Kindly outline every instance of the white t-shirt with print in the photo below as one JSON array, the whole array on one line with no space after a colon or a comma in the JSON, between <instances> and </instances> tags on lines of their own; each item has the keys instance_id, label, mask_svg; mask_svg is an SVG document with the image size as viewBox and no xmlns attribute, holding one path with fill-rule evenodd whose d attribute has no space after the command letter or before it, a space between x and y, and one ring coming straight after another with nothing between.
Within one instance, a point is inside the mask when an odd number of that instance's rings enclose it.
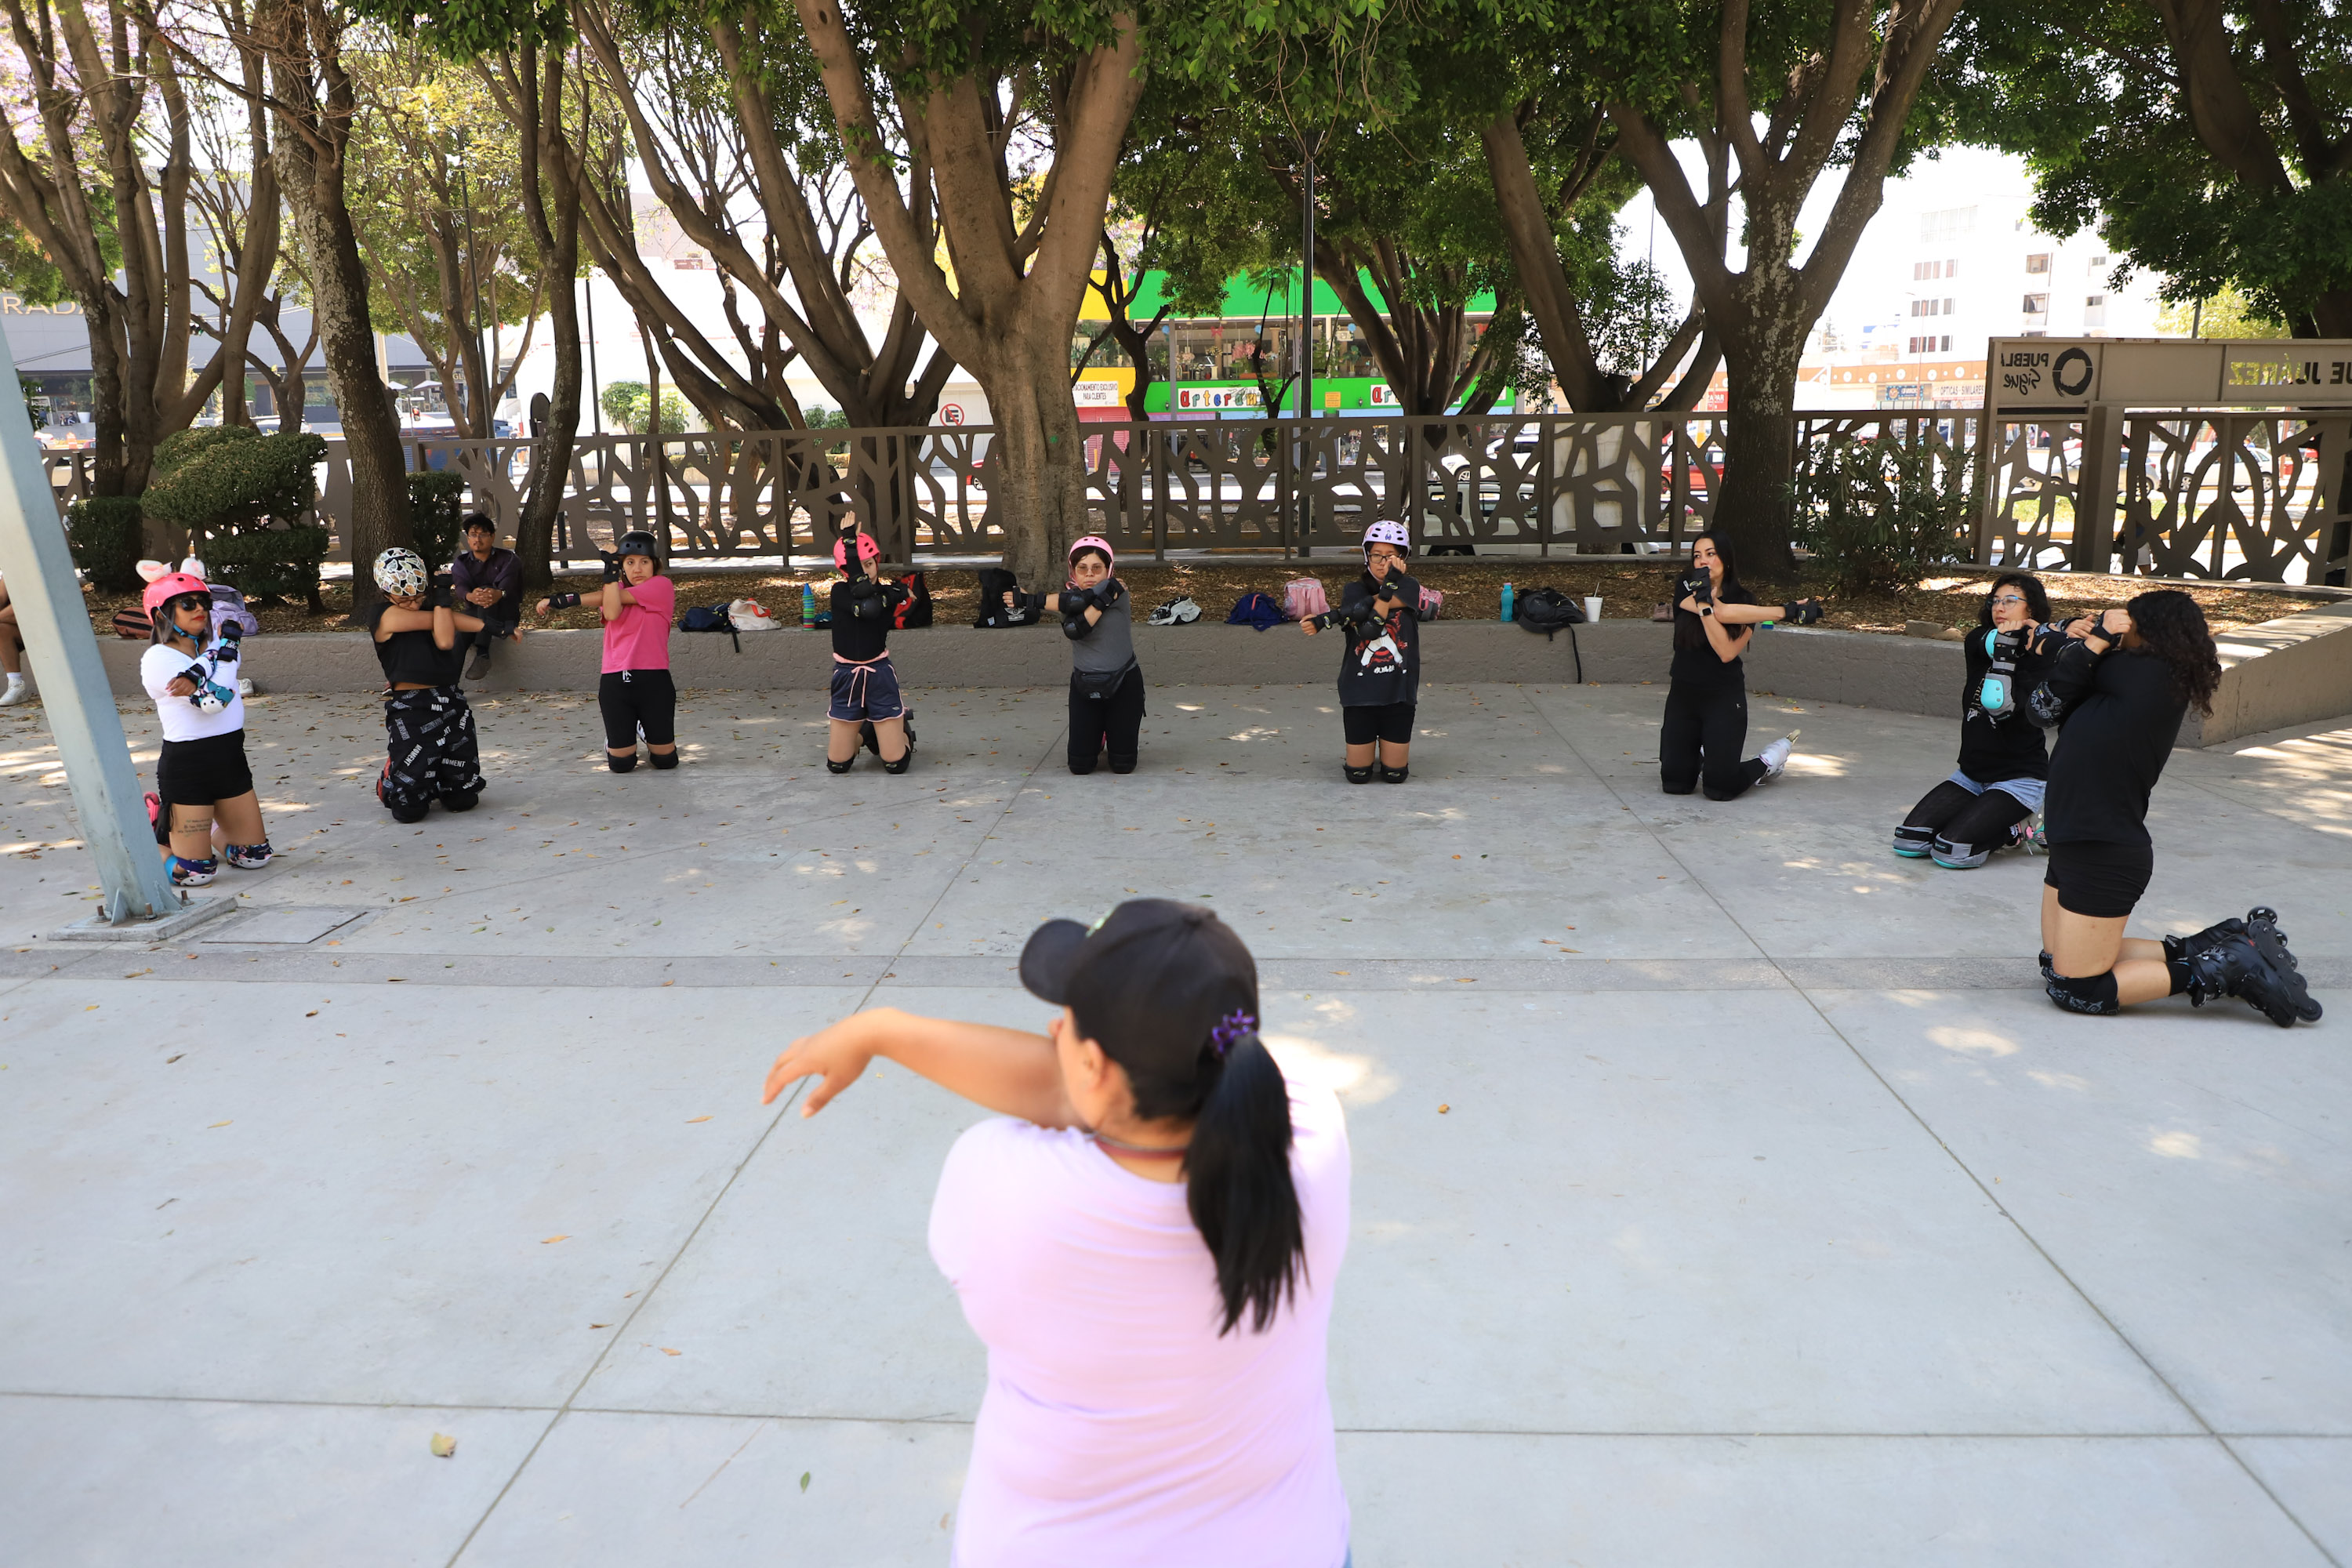
<instances>
[{"instance_id":1,"label":"white t-shirt with print","mask_svg":"<svg viewBox=\"0 0 2352 1568\"><path fill-rule=\"evenodd\" d=\"M222 642L217 637L209 643L202 658L191 658L184 641L152 645L141 658L142 684L155 701L165 742L187 742L241 731L246 714L243 700L236 689L237 664L232 660L224 670L216 659ZM187 672L192 664L201 667L213 691L226 699L225 706L209 712L198 709L192 698L168 694L170 683Z\"/></svg>"}]
</instances>

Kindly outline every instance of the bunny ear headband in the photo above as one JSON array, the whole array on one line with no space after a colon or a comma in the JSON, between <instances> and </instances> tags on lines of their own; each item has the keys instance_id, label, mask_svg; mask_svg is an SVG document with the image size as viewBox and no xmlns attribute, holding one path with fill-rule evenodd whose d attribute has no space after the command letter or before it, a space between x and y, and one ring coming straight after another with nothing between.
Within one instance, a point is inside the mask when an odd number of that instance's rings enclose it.
<instances>
[{"instance_id":1,"label":"bunny ear headband","mask_svg":"<svg viewBox=\"0 0 2352 1568\"><path fill-rule=\"evenodd\" d=\"M143 582L151 584L166 575L178 572L202 579L207 574L205 563L192 554L176 568L167 563L152 560L140 560L133 569Z\"/></svg>"}]
</instances>

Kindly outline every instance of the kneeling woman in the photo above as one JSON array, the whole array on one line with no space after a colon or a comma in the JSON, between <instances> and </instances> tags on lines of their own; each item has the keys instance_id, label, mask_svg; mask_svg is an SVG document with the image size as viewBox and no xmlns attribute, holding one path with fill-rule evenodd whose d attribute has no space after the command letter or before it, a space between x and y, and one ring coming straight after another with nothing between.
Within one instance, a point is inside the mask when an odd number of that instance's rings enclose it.
<instances>
[{"instance_id":1,"label":"kneeling woman","mask_svg":"<svg viewBox=\"0 0 2352 1568\"><path fill-rule=\"evenodd\" d=\"M1112 773L1133 773L1139 760L1140 725L1145 715L1145 685L1133 650L1130 595L1113 574L1114 554L1107 540L1090 535L1076 540L1069 552L1066 588L1047 599L1047 606L1060 614L1065 637L1072 643L1073 666L1069 693L1067 767L1074 775L1092 773L1100 755L1107 755Z\"/></svg>"},{"instance_id":2,"label":"kneeling woman","mask_svg":"<svg viewBox=\"0 0 2352 1568\"><path fill-rule=\"evenodd\" d=\"M1366 526L1361 541L1366 568L1359 579L1345 587L1339 608L1301 619L1302 632L1310 637L1327 627L1341 626L1347 638L1338 685L1343 717L1343 776L1349 784L1366 784L1376 776L1384 784L1403 784L1408 778L1420 668L1418 629L1421 585L1405 570L1411 534L1402 522L1377 521Z\"/></svg>"},{"instance_id":3,"label":"kneeling woman","mask_svg":"<svg viewBox=\"0 0 2352 1568\"><path fill-rule=\"evenodd\" d=\"M1349 1226L1349 1156L1340 1107L1329 1087L1289 1077L1258 1037L1258 978L1244 942L1209 910L1153 899L1123 902L1093 928L1054 920L1032 934L1018 965L1024 985L1056 1009L1045 1034L869 1010L792 1044L769 1072L763 1100L814 1075L803 1116L820 1110L880 1056L999 1114L964 1131L946 1158L929 1221L929 1248L987 1352L987 1381L956 1513L952 1561L965 1568L1047 1564L1214 1563L1237 1568L1342 1568L1349 1536L1326 1376L1328 1324Z\"/></svg>"},{"instance_id":4,"label":"kneeling woman","mask_svg":"<svg viewBox=\"0 0 2352 1568\"><path fill-rule=\"evenodd\" d=\"M1739 583L1729 541L1710 530L1694 539L1690 570L1676 581L1670 686L1662 725L1660 760L1663 792L1682 796L1702 787L1707 799L1726 802L1781 774L1792 746L1794 733L1768 743L1756 759L1741 760L1748 720L1743 658L1757 623L1801 606L1765 608Z\"/></svg>"},{"instance_id":5,"label":"kneeling woman","mask_svg":"<svg viewBox=\"0 0 2352 1568\"><path fill-rule=\"evenodd\" d=\"M1965 646L1964 718L1957 768L1916 804L1894 835L1893 852L1906 858L1929 858L1947 869L1981 868L1993 852L2030 843L2031 819L2042 807L2049 766L2044 732L2026 717L2022 700L2046 675L2049 658L2064 640L2061 629L2047 626L2050 605L2039 579L2018 572L1996 579Z\"/></svg>"},{"instance_id":6,"label":"kneeling woman","mask_svg":"<svg viewBox=\"0 0 2352 1568\"><path fill-rule=\"evenodd\" d=\"M2153 789L2168 760L2189 703L2207 713L2221 673L2213 639L2196 601L2179 590L2158 590L2068 628L2072 638L2053 654L2047 679L2027 700L2036 723L2063 725L2051 763L2044 822L2050 852L2042 910L2042 967L2049 995L2062 1009L2110 1016L2122 1006L2186 992L2197 1006L2221 996L2239 996L2282 1027L2321 1016L2270 910L2259 908L2190 936L2151 941L2124 938L2124 926L2152 876L2153 852L2145 820Z\"/></svg>"}]
</instances>

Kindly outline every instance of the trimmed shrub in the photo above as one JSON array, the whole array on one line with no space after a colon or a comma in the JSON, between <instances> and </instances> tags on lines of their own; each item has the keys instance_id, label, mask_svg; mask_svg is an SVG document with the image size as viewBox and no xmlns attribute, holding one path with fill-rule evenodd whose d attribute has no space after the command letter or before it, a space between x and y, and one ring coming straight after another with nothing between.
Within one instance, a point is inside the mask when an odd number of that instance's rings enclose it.
<instances>
[{"instance_id":1,"label":"trimmed shrub","mask_svg":"<svg viewBox=\"0 0 2352 1568\"><path fill-rule=\"evenodd\" d=\"M413 547L433 571L447 570L458 552L462 539L462 497L467 482L463 473L425 470L407 474Z\"/></svg>"},{"instance_id":2,"label":"trimmed shrub","mask_svg":"<svg viewBox=\"0 0 2352 1568\"><path fill-rule=\"evenodd\" d=\"M174 454L172 466L152 480L142 502L146 515L186 529L198 540L270 519L292 522L313 505L316 493L314 465L325 458L325 439L307 431L260 437L239 426L179 433L217 438Z\"/></svg>"},{"instance_id":3,"label":"trimmed shrub","mask_svg":"<svg viewBox=\"0 0 2352 1568\"><path fill-rule=\"evenodd\" d=\"M88 497L70 502L67 510L66 531L70 552L77 565L88 574L92 584L105 592L136 592L143 585L134 567L142 553L142 507L138 497Z\"/></svg>"},{"instance_id":4,"label":"trimmed shrub","mask_svg":"<svg viewBox=\"0 0 2352 1568\"><path fill-rule=\"evenodd\" d=\"M299 592L313 613L323 612L318 570L329 549L330 534L323 527L299 525L254 528L214 539L204 549L209 576L236 588L250 601L289 597Z\"/></svg>"},{"instance_id":5,"label":"trimmed shrub","mask_svg":"<svg viewBox=\"0 0 2352 1568\"><path fill-rule=\"evenodd\" d=\"M151 468L151 479L160 478L203 453L221 446L262 439L261 432L248 426L220 426L186 427L165 437L155 449Z\"/></svg>"}]
</instances>

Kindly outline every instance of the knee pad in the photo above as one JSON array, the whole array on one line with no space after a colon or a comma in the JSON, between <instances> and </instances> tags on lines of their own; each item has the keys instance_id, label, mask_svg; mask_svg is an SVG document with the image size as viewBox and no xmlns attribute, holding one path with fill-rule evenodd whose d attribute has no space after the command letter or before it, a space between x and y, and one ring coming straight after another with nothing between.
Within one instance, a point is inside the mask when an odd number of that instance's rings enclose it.
<instances>
[{"instance_id":1,"label":"knee pad","mask_svg":"<svg viewBox=\"0 0 2352 1568\"><path fill-rule=\"evenodd\" d=\"M2094 1016L2114 1016L2120 1011L2117 984L2111 970L2094 976L2075 978L2050 974L2046 989L2053 1004L2067 1011Z\"/></svg>"},{"instance_id":2,"label":"knee pad","mask_svg":"<svg viewBox=\"0 0 2352 1568\"><path fill-rule=\"evenodd\" d=\"M1071 760L1068 763L1068 772L1075 775L1083 775L1091 773L1096 764L1096 756L1090 755L1082 760Z\"/></svg>"},{"instance_id":3,"label":"knee pad","mask_svg":"<svg viewBox=\"0 0 2352 1568\"><path fill-rule=\"evenodd\" d=\"M638 760L636 753L633 751L625 755L617 755L608 752L606 759L609 771L615 773L625 773L634 771Z\"/></svg>"},{"instance_id":4,"label":"knee pad","mask_svg":"<svg viewBox=\"0 0 2352 1568\"><path fill-rule=\"evenodd\" d=\"M1376 771L1373 765L1367 765L1360 768L1343 764L1343 774L1349 784L1361 784L1370 782Z\"/></svg>"},{"instance_id":5,"label":"knee pad","mask_svg":"<svg viewBox=\"0 0 2352 1568\"><path fill-rule=\"evenodd\" d=\"M1899 857L1913 858L1927 858L1930 853L1935 835L1931 829L1906 825L1895 829L1892 846L1894 853Z\"/></svg>"},{"instance_id":6,"label":"knee pad","mask_svg":"<svg viewBox=\"0 0 2352 1568\"><path fill-rule=\"evenodd\" d=\"M912 755L912 748L910 747L895 761L887 760L881 764L887 774L905 774L911 766Z\"/></svg>"},{"instance_id":7,"label":"knee pad","mask_svg":"<svg viewBox=\"0 0 2352 1568\"><path fill-rule=\"evenodd\" d=\"M2047 950L2040 952L2038 960L2040 971L2046 982L2053 981L2056 977L2054 972L2052 955Z\"/></svg>"},{"instance_id":8,"label":"knee pad","mask_svg":"<svg viewBox=\"0 0 2352 1568\"><path fill-rule=\"evenodd\" d=\"M413 824L424 820L429 810L429 802L421 800L405 804L387 801L387 805L396 821L404 824Z\"/></svg>"},{"instance_id":9,"label":"knee pad","mask_svg":"<svg viewBox=\"0 0 2352 1568\"><path fill-rule=\"evenodd\" d=\"M836 762L828 757L824 763L830 773L836 775L847 774L852 771L856 758L852 758Z\"/></svg>"},{"instance_id":10,"label":"knee pad","mask_svg":"<svg viewBox=\"0 0 2352 1568\"><path fill-rule=\"evenodd\" d=\"M1138 764L1139 757L1131 755L1125 757L1112 755L1109 759L1109 769L1116 774L1127 774L1134 772Z\"/></svg>"},{"instance_id":11,"label":"knee pad","mask_svg":"<svg viewBox=\"0 0 2352 1568\"><path fill-rule=\"evenodd\" d=\"M448 793L440 797L445 809L453 812L463 812L472 810L478 802L480 793L478 789L466 789Z\"/></svg>"},{"instance_id":12,"label":"knee pad","mask_svg":"<svg viewBox=\"0 0 2352 1568\"><path fill-rule=\"evenodd\" d=\"M1407 781L1409 773L1409 767L1391 769L1382 763L1379 767L1379 777L1383 784L1400 784Z\"/></svg>"},{"instance_id":13,"label":"knee pad","mask_svg":"<svg viewBox=\"0 0 2352 1568\"><path fill-rule=\"evenodd\" d=\"M1935 862L1945 868L1966 869L1981 868L1989 859L1991 850L1990 847L1955 843L1939 834L1933 837L1930 852Z\"/></svg>"},{"instance_id":14,"label":"knee pad","mask_svg":"<svg viewBox=\"0 0 2352 1568\"><path fill-rule=\"evenodd\" d=\"M648 760L652 768L657 771L664 771L678 767L681 756L675 749L667 753L648 750Z\"/></svg>"}]
</instances>

